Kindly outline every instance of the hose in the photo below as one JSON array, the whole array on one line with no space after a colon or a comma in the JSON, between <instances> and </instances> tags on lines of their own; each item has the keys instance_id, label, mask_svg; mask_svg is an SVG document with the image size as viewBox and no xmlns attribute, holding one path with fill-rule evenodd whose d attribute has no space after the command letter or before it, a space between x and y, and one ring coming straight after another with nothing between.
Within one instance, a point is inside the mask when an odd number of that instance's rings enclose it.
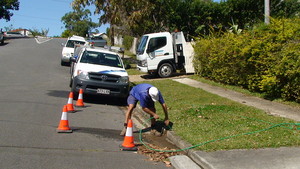
<instances>
[{"instance_id":1,"label":"hose","mask_svg":"<svg viewBox=\"0 0 300 169\"><path fill-rule=\"evenodd\" d=\"M142 135L142 130L139 131L139 139L142 144L147 148L154 151L161 152L177 152L184 151L198 147L202 146L206 144L214 142L228 139L241 136L254 134L257 133L273 129L279 127L284 127L290 129L295 129L292 127L285 127L288 125L298 126L297 128L295 127L297 130L300 130L300 123L283 123L275 124L268 122L256 119L250 118L248 119L251 119L261 121L266 123L273 124L272 126L263 129L250 132L240 134L224 137L217 139L210 140L193 146L182 149L172 150L163 150L155 149L147 145L143 142ZM146 121L146 122L151 120L153 117L147 120ZM242 116L241 117L247 118L249 117ZM145 122L143 125L145 126Z\"/></svg>"}]
</instances>

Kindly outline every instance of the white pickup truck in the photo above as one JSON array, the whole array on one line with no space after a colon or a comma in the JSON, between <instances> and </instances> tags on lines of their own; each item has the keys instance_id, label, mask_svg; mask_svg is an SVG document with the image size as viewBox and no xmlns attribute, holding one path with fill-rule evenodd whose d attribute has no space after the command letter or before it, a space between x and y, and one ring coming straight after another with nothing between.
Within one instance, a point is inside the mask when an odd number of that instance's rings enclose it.
<instances>
[{"instance_id":1,"label":"white pickup truck","mask_svg":"<svg viewBox=\"0 0 300 169\"><path fill-rule=\"evenodd\" d=\"M143 35L140 41L137 51L138 69L143 72L147 72L150 74L157 74L161 77L168 77L172 75L177 70L183 70L187 73L194 73L193 60L194 49L193 48L191 42L186 42L183 32L176 32L172 33L166 32L161 32L159 33L155 33L147 34Z\"/></svg>"},{"instance_id":2,"label":"white pickup truck","mask_svg":"<svg viewBox=\"0 0 300 169\"><path fill-rule=\"evenodd\" d=\"M75 45L79 44L82 45L89 43L84 39L84 37L73 35L73 36L68 38L65 44L62 44L63 48L62 50L61 61L61 65L63 66L69 64L70 64L70 58L73 56L74 50Z\"/></svg>"},{"instance_id":3,"label":"white pickup truck","mask_svg":"<svg viewBox=\"0 0 300 169\"><path fill-rule=\"evenodd\" d=\"M71 71L71 79L70 86L75 95L78 95L79 90L83 89L84 93L87 94L99 95L117 97L124 98L128 96L129 90L129 79L128 74L125 69L122 61L118 53L110 51L106 49L97 47L93 47L88 45L85 45L75 49L75 56L71 57L70 61L73 62L73 67Z\"/></svg>"}]
</instances>

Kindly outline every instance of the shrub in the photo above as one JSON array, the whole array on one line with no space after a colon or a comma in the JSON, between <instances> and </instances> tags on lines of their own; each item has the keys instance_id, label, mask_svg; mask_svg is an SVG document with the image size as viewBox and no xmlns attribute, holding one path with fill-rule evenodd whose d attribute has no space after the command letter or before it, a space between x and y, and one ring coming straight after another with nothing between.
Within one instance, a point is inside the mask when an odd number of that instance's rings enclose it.
<instances>
[{"instance_id":1,"label":"shrub","mask_svg":"<svg viewBox=\"0 0 300 169\"><path fill-rule=\"evenodd\" d=\"M250 90L263 93L268 98L272 99L281 97L286 100L291 100L300 102L300 54L300 19L273 19L271 25L262 25L252 30L244 31L239 34L235 34L228 32L221 36L198 39L195 45L195 51L194 66L197 74L203 77L209 78L215 81L227 84L241 86Z\"/></svg>"},{"instance_id":2,"label":"shrub","mask_svg":"<svg viewBox=\"0 0 300 169\"><path fill-rule=\"evenodd\" d=\"M123 42L124 48L127 50L131 50L129 49L133 46L132 45L134 38L130 36L126 35L125 34Z\"/></svg>"}]
</instances>

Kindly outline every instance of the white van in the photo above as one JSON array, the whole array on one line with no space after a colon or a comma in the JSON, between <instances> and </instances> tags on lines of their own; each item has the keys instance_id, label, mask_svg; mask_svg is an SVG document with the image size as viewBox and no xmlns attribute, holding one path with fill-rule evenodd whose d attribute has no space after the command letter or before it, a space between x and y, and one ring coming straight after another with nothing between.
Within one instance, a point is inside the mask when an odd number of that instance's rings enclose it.
<instances>
[{"instance_id":1,"label":"white van","mask_svg":"<svg viewBox=\"0 0 300 169\"><path fill-rule=\"evenodd\" d=\"M61 64L62 66L68 64L70 64L70 59L73 55L74 51L74 46L77 44L84 45L88 43L85 39L84 37L72 35L74 36L70 37L69 37L66 43L67 44L63 44L62 55L61 60Z\"/></svg>"},{"instance_id":2,"label":"white van","mask_svg":"<svg viewBox=\"0 0 300 169\"><path fill-rule=\"evenodd\" d=\"M116 53L103 48L87 46L81 46L77 57L71 57L70 61L74 63L72 72L70 85L75 95L78 95L79 90L82 88L85 94L100 95L118 97L124 98L128 96L129 90L129 79L128 74L125 69L122 61L120 56Z\"/></svg>"}]
</instances>

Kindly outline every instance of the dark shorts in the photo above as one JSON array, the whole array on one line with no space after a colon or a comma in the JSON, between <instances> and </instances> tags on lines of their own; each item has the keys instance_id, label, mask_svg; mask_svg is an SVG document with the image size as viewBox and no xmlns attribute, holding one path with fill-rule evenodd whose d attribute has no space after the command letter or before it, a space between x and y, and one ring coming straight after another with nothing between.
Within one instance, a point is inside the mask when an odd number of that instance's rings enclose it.
<instances>
[{"instance_id":1,"label":"dark shorts","mask_svg":"<svg viewBox=\"0 0 300 169\"><path fill-rule=\"evenodd\" d=\"M133 104L135 108L138 101L136 98L131 95L129 95L127 99L127 104L130 105L128 104Z\"/></svg>"}]
</instances>

